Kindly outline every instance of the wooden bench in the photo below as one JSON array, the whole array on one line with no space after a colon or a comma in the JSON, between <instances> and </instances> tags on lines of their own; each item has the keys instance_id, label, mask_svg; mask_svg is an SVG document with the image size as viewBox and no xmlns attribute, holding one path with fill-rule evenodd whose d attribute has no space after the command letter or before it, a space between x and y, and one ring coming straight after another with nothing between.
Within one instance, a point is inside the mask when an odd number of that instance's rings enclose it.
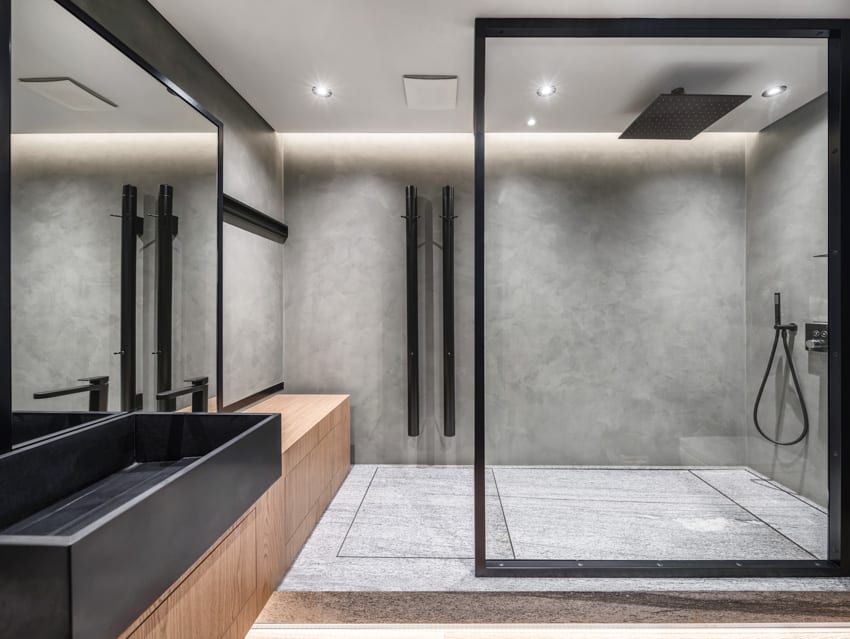
<instances>
[{"instance_id":1,"label":"wooden bench","mask_svg":"<svg viewBox=\"0 0 850 639\"><path fill-rule=\"evenodd\" d=\"M280 413L282 417L282 476L213 546L121 635L120 639L243 639L270 596L280 582L350 470L350 404L348 395L274 395L249 408L244 412L263 413Z\"/></svg>"}]
</instances>

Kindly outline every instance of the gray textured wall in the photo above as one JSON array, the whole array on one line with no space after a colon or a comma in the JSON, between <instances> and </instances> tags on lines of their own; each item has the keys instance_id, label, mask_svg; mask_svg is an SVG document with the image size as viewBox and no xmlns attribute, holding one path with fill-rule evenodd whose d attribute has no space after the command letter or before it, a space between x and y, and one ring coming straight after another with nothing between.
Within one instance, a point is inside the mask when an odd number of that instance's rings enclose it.
<instances>
[{"instance_id":1,"label":"gray textured wall","mask_svg":"<svg viewBox=\"0 0 850 639\"><path fill-rule=\"evenodd\" d=\"M806 440L792 447L774 446L759 438L751 427L747 451L748 464L821 503L827 502L827 354L805 352L803 326L807 320L827 320L827 264L825 259L811 257L827 251L827 99L822 96L753 137L748 147L747 175L748 251L747 276L747 405L751 408L767 362L773 335L773 291L782 292L783 321L797 323L801 328L794 341L794 358L810 417L811 432ZM799 401L790 388L784 355L779 355L780 377L772 370L760 408L760 423L784 440L795 438L802 424Z\"/></svg>"},{"instance_id":2,"label":"gray textured wall","mask_svg":"<svg viewBox=\"0 0 850 639\"><path fill-rule=\"evenodd\" d=\"M284 135L286 212L291 235L286 247L286 319L287 389L291 392L343 392L352 394L352 427L356 461L366 463L472 463L472 330L472 156L471 135ZM439 223L441 188L445 184L456 185L456 256L457 436L454 440L442 437L442 367L432 353L440 351L441 305L439 283L440 248L423 243L430 238L440 242ZM422 434L418 439L406 436L406 373L404 231L404 185L418 184L422 233L420 237L420 321ZM425 226L430 223L437 231L429 235Z\"/></svg>"},{"instance_id":3,"label":"gray textured wall","mask_svg":"<svg viewBox=\"0 0 850 639\"><path fill-rule=\"evenodd\" d=\"M283 259L281 245L226 223L224 229L225 256L224 289L226 298L224 328L224 398L227 403L243 398L282 381L284 371L281 345L283 337Z\"/></svg>"},{"instance_id":4,"label":"gray textured wall","mask_svg":"<svg viewBox=\"0 0 850 639\"><path fill-rule=\"evenodd\" d=\"M77 4L160 71L176 83L224 123L224 191L273 217L283 219L282 186L282 159L277 136L271 128L217 71L145 0L74 0ZM276 316L283 312L282 293L273 291L262 297L258 292L252 297L261 307L241 308L233 301L241 298L231 290L225 290L224 313L225 386L235 392L276 376L281 369L283 337L279 331L269 339L269 334L283 323L277 316L272 327L260 327L254 319L257 315ZM268 274L280 272L282 258L280 244L252 253L253 239L245 234L226 232L224 250L225 280L230 281L240 280L247 283L267 280ZM255 352L251 343L263 343L270 347L260 352ZM241 398L226 393L223 399L227 403ZM250 360L246 355L253 352L256 356ZM237 261L229 256L242 256ZM259 385L250 392L262 389Z\"/></svg>"},{"instance_id":5,"label":"gray textured wall","mask_svg":"<svg viewBox=\"0 0 850 639\"><path fill-rule=\"evenodd\" d=\"M139 214L155 214L158 185L165 182L175 186L174 212L180 219L179 233L174 245L174 277L173 368L175 384L188 376L206 374L215 380L215 304L217 144L215 134L160 134L16 135L12 139L13 408L17 409L87 409L87 394L44 400L33 400L33 391L72 385L81 375L110 374L110 409L119 409L120 358L111 355L120 345L120 220L109 215L120 213L122 184L130 183L138 186ZM146 409L154 407L155 266L156 234L154 218L146 217L144 237L138 242L138 370L137 389L144 392Z\"/></svg>"},{"instance_id":6,"label":"gray textured wall","mask_svg":"<svg viewBox=\"0 0 850 639\"><path fill-rule=\"evenodd\" d=\"M745 225L744 194L744 142L742 136L704 135L691 142L623 141L612 135L499 135L488 138L486 270L486 391L489 462L517 464L680 464L682 446L697 437L740 435L743 425Z\"/></svg>"},{"instance_id":7,"label":"gray textured wall","mask_svg":"<svg viewBox=\"0 0 850 639\"><path fill-rule=\"evenodd\" d=\"M623 142L607 136L491 136L488 140L488 460L497 463L679 463L683 437L741 435L743 426L744 338L744 144L741 136L707 136L693 144ZM470 136L332 136L290 135L285 136L287 217L294 235L287 246L286 344L290 390L352 392L353 437L358 462L470 463L472 455L473 371L471 140ZM456 295L458 404L458 435L455 441L442 438L439 248L429 252L426 234L420 235L423 437L405 437L405 387L403 185L418 184L422 217L439 210L439 187L448 182L457 187Z\"/></svg>"}]
</instances>

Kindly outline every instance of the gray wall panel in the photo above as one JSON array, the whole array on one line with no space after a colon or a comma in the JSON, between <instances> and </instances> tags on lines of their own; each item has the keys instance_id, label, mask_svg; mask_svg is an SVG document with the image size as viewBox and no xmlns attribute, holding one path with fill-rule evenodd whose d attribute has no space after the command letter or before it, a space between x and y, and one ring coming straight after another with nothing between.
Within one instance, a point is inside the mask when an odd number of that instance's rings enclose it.
<instances>
[{"instance_id":1,"label":"gray wall panel","mask_svg":"<svg viewBox=\"0 0 850 639\"><path fill-rule=\"evenodd\" d=\"M488 140L488 460L497 463L681 463L683 445L700 446L707 437L741 437L744 424L744 144L742 136L710 136L689 145L624 143L611 137L492 136ZM287 350L290 391L352 392L352 428L358 462L470 463L472 457L473 367L471 136L332 136L286 135L286 213L294 235L287 246ZM423 436L412 440L405 435L405 390L403 185L418 184L424 227L431 211L439 213L440 186L449 182L457 187L456 295L458 412L457 440L442 439L439 248L429 255L427 234L420 235L420 281ZM441 241L437 225L432 239Z\"/></svg>"},{"instance_id":2,"label":"gray wall panel","mask_svg":"<svg viewBox=\"0 0 850 639\"><path fill-rule=\"evenodd\" d=\"M794 358L809 413L811 430L809 437L798 445L787 447L774 446L759 437L752 426L747 455L749 465L777 479L787 486L825 505L827 494L827 355L804 350L803 324L810 320L827 320L827 260L813 256L827 252L827 99L822 96L753 137L748 149L747 177L748 241L747 284L747 398L750 411L767 363L773 335L773 292L782 292L783 322L796 322L801 327L794 340ZM788 378L784 354L780 353L771 372L760 408L760 422L768 433L779 433L779 440L795 439L802 425L800 405ZM777 379L776 363L783 372ZM782 418L777 421L777 411L780 407Z\"/></svg>"}]
</instances>

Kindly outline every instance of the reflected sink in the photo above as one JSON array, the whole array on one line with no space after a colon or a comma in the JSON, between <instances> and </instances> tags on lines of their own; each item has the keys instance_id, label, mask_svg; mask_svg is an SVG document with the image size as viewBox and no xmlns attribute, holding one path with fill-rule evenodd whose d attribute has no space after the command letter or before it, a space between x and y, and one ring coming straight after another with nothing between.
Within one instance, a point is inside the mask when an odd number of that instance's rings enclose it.
<instances>
[{"instance_id":1,"label":"reflected sink","mask_svg":"<svg viewBox=\"0 0 850 639\"><path fill-rule=\"evenodd\" d=\"M14 446L81 425L116 415L116 413L79 411L80 412L17 411L12 414L12 442Z\"/></svg>"},{"instance_id":2,"label":"reflected sink","mask_svg":"<svg viewBox=\"0 0 850 639\"><path fill-rule=\"evenodd\" d=\"M0 456L0 637L113 639L140 615L222 535L281 475L280 415L243 414L136 413L119 416L30 444Z\"/></svg>"}]
</instances>

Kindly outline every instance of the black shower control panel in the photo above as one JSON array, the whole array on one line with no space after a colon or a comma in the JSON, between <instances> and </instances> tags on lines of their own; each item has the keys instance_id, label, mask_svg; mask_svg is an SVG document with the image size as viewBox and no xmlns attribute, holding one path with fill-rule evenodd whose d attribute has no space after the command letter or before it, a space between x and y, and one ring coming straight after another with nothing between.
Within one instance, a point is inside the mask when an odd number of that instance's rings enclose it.
<instances>
[{"instance_id":1,"label":"black shower control panel","mask_svg":"<svg viewBox=\"0 0 850 639\"><path fill-rule=\"evenodd\" d=\"M828 339L828 327L827 323L817 322L805 323L805 347L807 351L822 352L827 352L829 344Z\"/></svg>"}]
</instances>

